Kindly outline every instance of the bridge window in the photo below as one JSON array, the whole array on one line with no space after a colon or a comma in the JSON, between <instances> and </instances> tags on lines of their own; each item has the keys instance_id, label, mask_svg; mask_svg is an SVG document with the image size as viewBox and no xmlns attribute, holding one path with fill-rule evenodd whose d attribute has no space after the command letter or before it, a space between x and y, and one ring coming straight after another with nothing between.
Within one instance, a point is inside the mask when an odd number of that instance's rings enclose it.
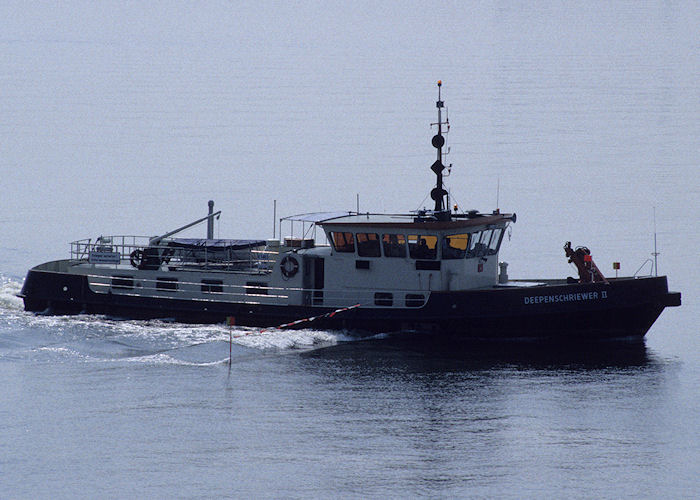
<instances>
[{"instance_id":1,"label":"bridge window","mask_svg":"<svg viewBox=\"0 0 700 500\"><path fill-rule=\"evenodd\" d=\"M471 236L467 253L467 257L479 257L497 254L503 235L503 228L497 228L495 229L487 229L480 232L474 233Z\"/></svg>"},{"instance_id":2,"label":"bridge window","mask_svg":"<svg viewBox=\"0 0 700 500\"><path fill-rule=\"evenodd\" d=\"M384 255L386 257L398 257L402 258L406 257L406 240L404 234L384 234L382 240Z\"/></svg>"},{"instance_id":3,"label":"bridge window","mask_svg":"<svg viewBox=\"0 0 700 500\"><path fill-rule=\"evenodd\" d=\"M379 239L378 234L374 233L357 233L356 236L357 239L358 255L364 257L381 257Z\"/></svg>"},{"instance_id":4,"label":"bridge window","mask_svg":"<svg viewBox=\"0 0 700 500\"><path fill-rule=\"evenodd\" d=\"M442 259L461 259L465 257L467 251L469 239L469 235L465 233L466 234L458 234L446 236L444 237L442 247Z\"/></svg>"},{"instance_id":5,"label":"bridge window","mask_svg":"<svg viewBox=\"0 0 700 500\"><path fill-rule=\"evenodd\" d=\"M353 234L350 232L331 232L331 238L334 247L337 252L350 253L355 253L355 248Z\"/></svg>"},{"instance_id":6,"label":"bridge window","mask_svg":"<svg viewBox=\"0 0 700 500\"><path fill-rule=\"evenodd\" d=\"M435 259L437 256L437 236L429 235L409 235L408 238L410 257L416 259Z\"/></svg>"},{"instance_id":7,"label":"bridge window","mask_svg":"<svg viewBox=\"0 0 700 500\"><path fill-rule=\"evenodd\" d=\"M493 255L497 254L499 248L503 233L503 228L494 229L490 240L488 254Z\"/></svg>"},{"instance_id":8,"label":"bridge window","mask_svg":"<svg viewBox=\"0 0 700 500\"><path fill-rule=\"evenodd\" d=\"M487 254L489 241L491 236L492 230L484 230L486 231L479 232L472 234L468 252L466 257L480 257Z\"/></svg>"}]
</instances>

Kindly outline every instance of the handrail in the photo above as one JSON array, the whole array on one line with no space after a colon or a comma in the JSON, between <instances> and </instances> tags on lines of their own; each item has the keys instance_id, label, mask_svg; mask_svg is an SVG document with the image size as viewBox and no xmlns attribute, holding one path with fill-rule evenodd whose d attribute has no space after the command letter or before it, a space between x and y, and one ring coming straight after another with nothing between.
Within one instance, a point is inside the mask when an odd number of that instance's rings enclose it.
<instances>
[{"instance_id":1,"label":"handrail","mask_svg":"<svg viewBox=\"0 0 700 500\"><path fill-rule=\"evenodd\" d=\"M169 239L161 240L159 245L149 244L153 239L146 236L122 235L102 236L95 241L91 239L84 239L71 242L70 256L71 260L95 262L105 264L130 264L132 253L137 250L150 252L150 257L154 259L159 266L165 264L171 267L195 267L199 269L209 269L231 271L253 270L262 273L269 273L276 259L278 251L274 250L263 250L258 247L254 247L238 249L224 249L214 252L206 247L200 248L182 248L169 246ZM91 256L106 259L91 261Z\"/></svg>"},{"instance_id":2,"label":"handrail","mask_svg":"<svg viewBox=\"0 0 700 500\"><path fill-rule=\"evenodd\" d=\"M292 286L273 286L252 282L236 284L213 281L207 281L211 276L201 280L184 279L180 277L167 282L164 278L151 278L133 275L126 271L120 271L116 273L104 274L86 274L91 288L98 293L115 293L119 295L137 295L141 297L156 297L164 299L180 299L184 298L202 301L242 303L255 304L282 299L289 300L294 292L308 294L308 300L313 300L317 292L323 294L323 307L341 307L349 304L360 303L369 305L375 303L375 294L382 291L395 294L396 304L402 303L405 296L413 294L422 296L422 303L414 307L423 307L431 294L428 290L363 290L321 289Z\"/></svg>"},{"instance_id":3,"label":"handrail","mask_svg":"<svg viewBox=\"0 0 700 500\"><path fill-rule=\"evenodd\" d=\"M648 264L650 264L650 267L649 274L642 276L651 276L653 271L654 265L654 264L652 260L653 259L647 258L640 266L637 270L633 275L634 278L636 278L639 272Z\"/></svg>"}]
</instances>

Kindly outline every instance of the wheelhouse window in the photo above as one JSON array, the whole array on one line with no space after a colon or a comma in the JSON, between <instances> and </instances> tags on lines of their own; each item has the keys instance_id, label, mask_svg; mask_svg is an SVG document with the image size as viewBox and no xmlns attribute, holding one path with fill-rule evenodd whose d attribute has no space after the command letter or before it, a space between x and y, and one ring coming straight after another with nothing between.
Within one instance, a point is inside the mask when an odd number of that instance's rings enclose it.
<instances>
[{"instance_id":1,"label":"wheelhouse window","mask_svg":"<svg viewBox=\"0 0 700 500\"><path fill-rule=\"evenodd\" d=\"M442 241L442 259L462 259L466 256L469 240L469 234L458 234L445 236Z\"/></svg>"},{"instance_id":2,"label":"wheelhouse window","mask_svg":"<svg viewBox=\"0 0 700 500\"><path fill-rule=\"evenodd\" d=\"M489 239L491 234L490 230L479 232L472 234L467 257L479 257L483 256L486 252L488 248Z\"/></svg>"},{"instance_id":3,"label":"wheelhouse window","mask_svg":"<svg viewBox=\"0 0 700 500\"><path fill-rule=\"evenodd\" d=\"M402 258L406 257L406 237L402 234L384 234L382 240L384 256L393 258L397 257Z\"/></svg>"},{"instance_id":4,"label":"wheelhouse window","mask_svg":"<svg viewBox=\"0 0 700 500\"><path fill-rule=\"evenodd\" d=\"M416 259L436 259L437 255L437 243L438 239L437 236L431 235L409 235L408 238L410 257Z\"/></svg>"},{"instance_id":5,"label":"wheelhouse window","mask_svg":"<svg viewBox=\"0 0 700 500\"><path fill-rule=\"evenodd\" d=\"M379 238L377 233L357 233L356 235L357 241L358 255L364 257L381 257Z\"/></svg>"},{"instance_id":6,"label":"wheelhouse window","mask_svg":"<svg viewBox=\"0 0 700 500\"><path fill-rule=\"evenodd\" d=\"M336 251L346 253L355 253L355 246L354 242L353 233L349 232L331 232L331 240Z\"/></svg>"},{"instance_id":7,"label":"wheelhouse window","mask_svg":"<svg viewBox=\"0 0 700 500\"><path fill-rule=\"evenodd\" d=\"M493 255L497 254L502 239L503 233L503 228L498 228L493 230L493 233L490 240L488 254Z\"/></svg>"},{"instance_id":8,"label":"wheelhouse window","mask_svg":"<svg viewBox=\"0 0 700 500\"><path fill-rule=\"evenodd\" d=\"M498 251L503 233L503 228L498 228L494 229L487 229L477 233L472 233L467 253L467 257L479 257L491 255L495 255Z\"/></svg>"}]
</instances>

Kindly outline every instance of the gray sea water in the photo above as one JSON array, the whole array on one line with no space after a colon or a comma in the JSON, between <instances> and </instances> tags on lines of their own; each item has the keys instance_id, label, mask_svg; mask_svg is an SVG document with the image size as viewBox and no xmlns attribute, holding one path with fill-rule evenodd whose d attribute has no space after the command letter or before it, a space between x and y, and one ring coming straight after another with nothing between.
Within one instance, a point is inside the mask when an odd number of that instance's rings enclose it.
<instances>
[{"instance_id":1,"label":"gray sea water","mask_svg":"<svg viewBox=\"0 0 700 500\"><path fill-rule=\"evenodd\" d=\"M700 342L698 338L700 182L700 4L693 1L591 2L200 2L4 2L0 12L0 498L309 498L697 498L700 494ZM450 115L451 199L465 209L516 211L518 219L501 253L515 279L574 275L561 250L565 241L588 246L604 273L618 260L623 274L648 273L656 228L659 273L669 275L670 288L683 292L683 307L666 310L642 343L549 348L537 344L447 345L430 338L382 336L360 341L352 333L308 330L273 332L234 328L233 362L229 367L229 330L223 325L187 325L83 316L49 317L26 314L17 295L28 267L68 255L69 241L106 234L160 234L205 215L209 198L224 212L215 230L218 237L271 238L275 199L279 216L319 210L354 210L359 196L360 210L399 212L429 205L434 151L430 144L438 78Z\"/></svg>"}]
</instances>

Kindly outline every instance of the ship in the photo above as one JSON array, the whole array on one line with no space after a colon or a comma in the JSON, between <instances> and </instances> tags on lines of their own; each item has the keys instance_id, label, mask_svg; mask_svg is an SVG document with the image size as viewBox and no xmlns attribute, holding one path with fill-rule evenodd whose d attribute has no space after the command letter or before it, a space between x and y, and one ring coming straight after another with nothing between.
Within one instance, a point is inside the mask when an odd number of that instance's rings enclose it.
<instances>
[{"instance_id":1,"label":"ship","mask_svg":"<svg viewBox=\"0 0 700 500\"><path fill-rule=\"evenodd\" d=\"M642 339L665 308L681 305L681 292L669 291L667 276L604 277L586 247L564 244L564 256L577 268L577 276L558 279L510 280L506 264L497 257L505 234L518 219L515 213L464 211L450 204L450 194L443 183L452 166L446 164L445 136L449 130L449 121L441 92L442 82L438 82L436 134L430 139L437 156L430 168L437 178L430 191L433 207L393 215L355 211L310 213L279 218L280 235L271 239L214 239L214 220L221 214L210 200L208 215L157 237L110 235L71 242L69 258L44 263L29 269L20 294L26 310L41 314L97 314L129 319L167 319L181 322L216 323L258 328L307 328L350 331L358 335L383 333L422 334L473 340L532 339L565 342L577 340ZM182 238L177 235L194 225L207 222L207 238Z\"/></svg>"}]
</instances>

